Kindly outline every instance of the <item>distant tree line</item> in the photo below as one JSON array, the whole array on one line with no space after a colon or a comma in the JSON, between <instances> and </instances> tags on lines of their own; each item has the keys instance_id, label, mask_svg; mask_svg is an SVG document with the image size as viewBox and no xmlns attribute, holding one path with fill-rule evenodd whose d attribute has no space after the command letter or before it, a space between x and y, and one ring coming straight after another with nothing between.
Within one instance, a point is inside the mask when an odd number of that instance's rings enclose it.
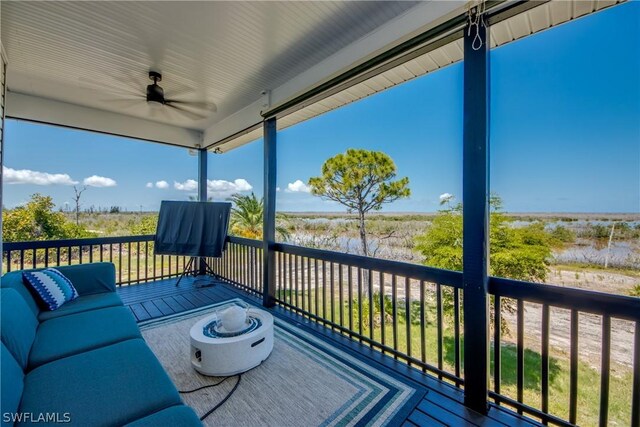
<instances>
[{"instance_id":1,"label":"distant tree line","mask_svg":"<svg viewBox=\"0 0 640 427\"><path fill-rule=\"evenodd\" d=\"M66 215L61 212L54 211L55 206L51 197L36 193L32 195L29 202L16 208L3 210L2 214L3 226L3 241L8 242L23 241L64 239L92 237L96 235L90 232L80 225L68 220Z\"/></svg>"}]
</instances>

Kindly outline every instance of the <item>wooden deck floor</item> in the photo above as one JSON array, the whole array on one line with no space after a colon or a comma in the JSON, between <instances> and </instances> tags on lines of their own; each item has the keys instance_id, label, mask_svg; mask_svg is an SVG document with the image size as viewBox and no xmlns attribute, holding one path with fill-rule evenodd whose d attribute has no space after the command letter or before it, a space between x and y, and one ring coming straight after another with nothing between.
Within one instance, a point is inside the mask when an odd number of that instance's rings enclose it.
<instances>
[{"instance_id":1,"label":"wooden deck floor","mask_svg":"<svg viewBox=\"0 0 640 427\"><path fill-rule=\"evenodd\" d=\"M539 425L516 415L511 412L492 405L486 417L464 407L462 391L420 371L357 342L353 341L342 335L281 308L269 309L273 314L317 334L321 334L326 341L337 347L357 352L360 359L374 366L382 365L393 370L397 375L406 377L424 386L427 390L425 397L418 403L404 422L402 426L524 426ZM233 298L241 298L259 305L261 300L228 284L216 281L213 287L196 287L193 278L187 277L182 280L179 287L175 286L176 279L171 279L136 285L124 286L118 289L119 294L138 321L142 321L205 306Z\"/></svg>"}]
</instances>

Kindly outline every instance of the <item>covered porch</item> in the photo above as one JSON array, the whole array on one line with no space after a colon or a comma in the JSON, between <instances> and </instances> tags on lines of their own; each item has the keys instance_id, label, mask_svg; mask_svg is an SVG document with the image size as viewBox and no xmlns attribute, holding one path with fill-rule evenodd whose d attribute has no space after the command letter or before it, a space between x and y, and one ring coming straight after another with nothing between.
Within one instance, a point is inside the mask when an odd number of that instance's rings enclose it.
<instances>
[{"instance_id":1,"label":"covered porch","mask_svg":"<svg viewBox=\"0 0 640 427\"><path fill-rule=\"evenodd\" d=\"M630 398L630 425L640 425L640 301L634 298L493 277L488 273L490 49L612 6L619 2L548 1L468 3L456 2L239 3L200 4L191 9L172 3L108 3L97 5L4 2L2 6L3 117L117 135L194 150L198 157L198 200L207 201L208 153L223 153L262 137L264 141L264 208L263 241L230 236L223 258L208 260L215 274L212 287L199 288L188 277L176 288L175 282L189 259L154 254L151 235L2 244L2 270L106 261L115 262L119 294L139 323L189 311L237 297L268 309L273 315L372 365L413 383L424 395L400 421L405 425L576 425L580 409L578 373L578 318L585 314L598 316L602 323L601 371L600 386L599 425L608 425L612 318L634 324L633 394ZM280 243L276 239L277 159L278 131L458 61L464 61L464 157L463 170L464 270L459 272ZM567 310L571 329L568 417L549 413L550 310ZM501 359L505 345L500 326L505 300L516 301L516 394L504 392ZM131 82L140 83L150 71L161 71L167 99L152 107L148 94L142 103L109 103L114 93L131 95ZM540 305L541 365L533 368L525 365L524 303ZM525 375L534 368L539 373L540 403L533 405L524 403ZM198 106L168 110L171 94L192 90L178 101ZM389 300L391 316L365 307L384 306ZM444 319L450 299L452 319ZM241 59L233 52L247 52Z\"/></svg>"}]
</instances>

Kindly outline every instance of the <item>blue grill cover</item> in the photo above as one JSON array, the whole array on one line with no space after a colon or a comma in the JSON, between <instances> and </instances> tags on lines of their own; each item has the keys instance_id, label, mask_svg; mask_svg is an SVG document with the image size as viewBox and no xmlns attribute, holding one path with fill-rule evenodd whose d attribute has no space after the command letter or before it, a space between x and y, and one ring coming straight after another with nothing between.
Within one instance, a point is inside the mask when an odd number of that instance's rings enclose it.
<instances>
[{"instance_id":1,"label":"blue grill cover","mask_svg":"<svg viewBox=\"0 0 640 427\"><path fill-rule=\"evenodd\" d=\"M154 243L155 247L155 253L161 255L175 255L199 257L221 257L227 235L231 207L231 203L203 202L162 201Z\"/></svg>"}]
</instances>

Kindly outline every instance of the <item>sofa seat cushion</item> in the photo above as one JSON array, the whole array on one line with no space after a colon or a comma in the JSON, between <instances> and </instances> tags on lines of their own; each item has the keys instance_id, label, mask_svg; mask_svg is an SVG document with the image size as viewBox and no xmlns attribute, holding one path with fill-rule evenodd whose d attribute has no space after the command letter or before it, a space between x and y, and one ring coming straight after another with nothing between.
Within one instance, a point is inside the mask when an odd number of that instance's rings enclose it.
<instances>
[{"instance_id":1,"label":"sofa seat cushion","mask_svg":"<svg viewBox=\"0 0 640 427\"><path fill-rule=\"evenodd\" d=\"M9 417L17 413L24 387L24 374L20 365L2 342L0 349L0 404L2 415L2 426L8 426L13 424L11 418L7 419L5 417L7 413Z\"/></svg>"},{"instance_id":2,"label":"sofa seat cushion","mask_svg":"<svg viewBox=\"0 0 640 427\"><path fill-rule=\"evenodd\" d=\"M58 310L52 311L43 311L39 313L38 318L41 322L50 319L56 318L62 316L84 312L92 310L123 305L122 301L118 295L114 292L108 292L104 293L81 296L78 298L61 306Z\"/></svg>"},{"instance_id":3,"label":"sofa seat cushion","mask_svg":"<svg viewBox=\"0 0 640 427\"><path fill-rule=\"evenodd\" d=\"M28 368L32 369L45 363L62 358L126 340L142 337L129 308L118 306L83 312L51 319L43 322L39 325L29 358Z\"/></svg>"},{"instance_id":4,"label":"sofa seat cushion","mask_svg":"<svg viewBox=\"0 0 640 427\"><path fill-rule=\"evenodd\" d=\"M179 405L168 408L145 417L126 425L128 427L146 427L169 426L178 426L182 427L195 426L201 426L202 424L195 412L190 407L183 405Z\"/></svg>"},{"instance_id":5,"label":"sofa seat cushion","mask_svg":"<svg viewBox=\"0 0 640 427\"><path fill-rule=\"evenodd\" d=\"M154 355L142 339L133 339L61 359L41 366L33 370L26 375L20 411L34 413L68 413L71 425L88 426L124 425L166 408L182 403L179 395L173 384Z\"/></svg>"}]
</instances>

